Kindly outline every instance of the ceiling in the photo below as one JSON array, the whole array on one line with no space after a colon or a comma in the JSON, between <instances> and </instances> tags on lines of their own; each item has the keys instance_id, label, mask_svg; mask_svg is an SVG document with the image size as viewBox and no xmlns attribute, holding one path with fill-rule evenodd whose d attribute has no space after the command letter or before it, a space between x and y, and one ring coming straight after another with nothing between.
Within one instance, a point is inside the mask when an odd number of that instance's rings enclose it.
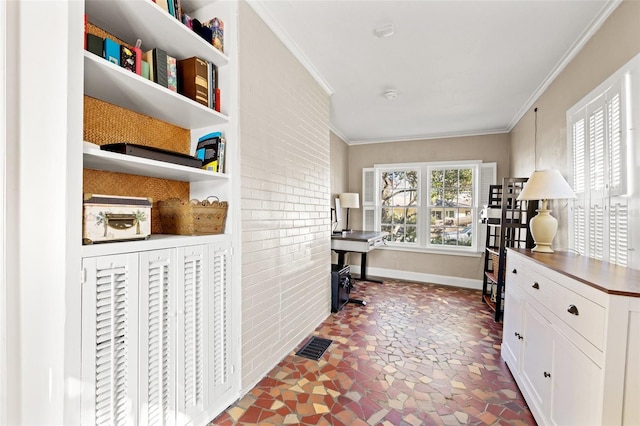
<instances>
[{"instance_id":1,"label":"ceiling","mask_svg":"<svg viewBox=\"0 0 640 426\"><path fill-rule=\"evenodd\" d=\"M611 0L445 0L383 1L361 0L253 0L250 4L331 95L331 129L350 144L509 132L534 101L619 3ZM374 36L375 27L393 24L394 35L384 38ZM383 95L386 89L397 89L397 98L390 100Z\"/></svg>"}]
</instances>

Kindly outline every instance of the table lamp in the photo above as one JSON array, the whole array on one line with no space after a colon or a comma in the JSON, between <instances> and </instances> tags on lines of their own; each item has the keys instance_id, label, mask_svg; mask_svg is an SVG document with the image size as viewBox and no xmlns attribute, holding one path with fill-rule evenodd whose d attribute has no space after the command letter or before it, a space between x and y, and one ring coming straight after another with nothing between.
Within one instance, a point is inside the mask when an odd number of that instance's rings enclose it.
<instances>
[{"instance_id":1,"label":"table lamp","mask_svg":"<svg viewBox=\"0 0 640 426\"><path fill-rule=\"evenodd\" d=\"M359 193L339 193L340 204L342 208L347 208L347 215L346 226L343 231L349 232L353 231L349 228L349 208L359 208Z\"/></svg>"},{"instance_id":2,"label":"table lamp","mask_svg":"<svg viewBox=\"0 0 640 426\"><path fill-rule=\"evenodd\" d=\"M547 209L547 202L551 199L567 199L576 198L574 192L558 170L554 169L552 170L534 171L518 196L516 200L540 200L541 204L540 208L536 210L538 214L530 220L530 228L532 236L536 245L532 250L533 252L550 253L554 252L551 245L557 231L558 224L557 219L550 215L550 210Z\"/></svg>"}]
</instances>

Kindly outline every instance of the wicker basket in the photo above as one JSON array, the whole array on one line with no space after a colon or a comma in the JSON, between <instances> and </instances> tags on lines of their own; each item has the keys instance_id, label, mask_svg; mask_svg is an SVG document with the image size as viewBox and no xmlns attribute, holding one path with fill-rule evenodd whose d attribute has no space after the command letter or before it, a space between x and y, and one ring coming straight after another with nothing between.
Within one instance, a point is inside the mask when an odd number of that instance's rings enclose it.
<instances>
[{"instance_id":1,"label":"wicker basket","mask_svg":"<svg viewBox=\"0 0 640 426\"><path fill-rule=\"evenodd\" d=\"M163 232L167 234L184 235L201 235L220 234L224 233L228 206L226 201L220 201L216 196L211 196L202 201L193 199L188 202L180 199L174 198L164 201L159 201L158 205ZM216 201L208 201L213 198Z\"/></svg>"},{"instance_id":2,"label":"wicker basket","mask_svg":"<svg viewBox=\"0 0 640 426\"><path fill-rule=\"evenodd\" d=\"M491 255L492 257L493 271L496 275L499 270L499 256L497 253L493 253Z\"/></svg>"}]
</instances>

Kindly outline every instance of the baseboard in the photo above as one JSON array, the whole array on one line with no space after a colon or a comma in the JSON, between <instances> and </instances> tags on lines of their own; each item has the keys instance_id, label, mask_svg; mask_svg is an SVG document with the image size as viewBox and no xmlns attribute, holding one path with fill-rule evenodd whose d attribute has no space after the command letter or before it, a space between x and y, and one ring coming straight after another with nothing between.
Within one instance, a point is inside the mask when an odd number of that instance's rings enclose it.
<instances>
[{"instance_id":1,"label":"baseboard","mask_svg":"<svg viewBox=\"0 0 640 426\"><path fill-rule=\"evenodd\" d=\"M389 269L371 267L367 267L367 275L369 276L404 280L444 285L478 290L482 289L483 280L448 276L406 271ZM350 268L351 272L357 276L360 274L360 265L352 265Z\"/></svg>"}]
</instances>

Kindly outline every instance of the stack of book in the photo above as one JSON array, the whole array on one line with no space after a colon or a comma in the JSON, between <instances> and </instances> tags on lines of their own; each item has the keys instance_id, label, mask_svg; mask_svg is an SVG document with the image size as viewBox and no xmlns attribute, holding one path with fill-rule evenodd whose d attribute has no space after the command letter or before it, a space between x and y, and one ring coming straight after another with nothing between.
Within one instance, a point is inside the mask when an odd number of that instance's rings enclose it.
<instances>
[{"instance_id":1,"label":"stack of book","mask_svg":"<svg viewBox=\"0 0 640 426\"><path fill-rule=\"evenodd\" d=\"M209 171L221 173L225 173L225 161L226 141L222 136L221 132L212 132L199 138L195 157L202 160L203 164L202 168Z\"/></svg>"}]
</instances>

